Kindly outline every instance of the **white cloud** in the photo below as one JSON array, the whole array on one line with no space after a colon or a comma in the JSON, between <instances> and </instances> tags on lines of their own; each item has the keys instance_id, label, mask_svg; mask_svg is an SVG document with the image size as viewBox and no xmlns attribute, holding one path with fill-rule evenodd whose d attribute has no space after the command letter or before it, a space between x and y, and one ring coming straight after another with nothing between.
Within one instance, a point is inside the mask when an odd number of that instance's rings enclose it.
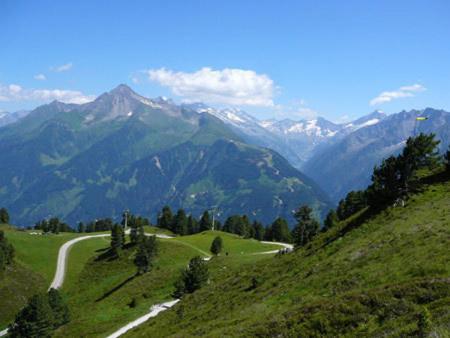
<instances>
[{"instance_id":1,"label":"white cloud","mask_svg":"<svg viewBox=\"0 0 450 338\"><path fill-rule=\"evenodd\" d=\"M251 70L233 69L227 68L220 70L216 70L206 67L192 73L176 72L164 68L156 69L150 69L145 72L150 80L158 83L163 86L170 88L174 94L181 97L188 102L201 102L239 106L243 105L250 106L273 106L274 83L266 74L258 74Z\"/></svg>"},{"instance_id":2,"label":"white cloud","mask_svg":"<svg viewBox=\"0 0 450 338\"><path fill-rule=\"evenodd\" d=\"M397 91L387 91L383 92L379 95L370 101L370 105L379 105L396 99L408 97L413 97L416 93L425 91L426 89L425 87L419 84L412 84L414 85L404 86L400 87Z\"/></svg>"},{"instance_id":3,"label":"white cloud","mask_svg":"<svg viewBox=\"0 0 450 338\"><path fill-rule=\"evenodd\" d=\"M25 89L16 84L4 85L0 84L0 102L21 101L42 101L46 102L56 100L67 103L75 103L79 104L89 102L95 99L95 96L91 95L86 95L79 91L59 89Z\"/></svg>"},{"instance_id":4,"label":"white cloud","mask_svg":"<svg viewBox=\"0 0 450 338\"><path fill-rule=\"evenodd\" d=\"M46 80L46 76L43 74L38 74L34 76L34 79L37 80L42 81Z\"/></svg>"},{"instance_id":5,"label":"white cloud","mask_svg":"<svg viewBox=\"0 0 450 338\"><path fill-rule=\"evenodd\" d=\"M70 61L69 63L61 65L62 66L51 67L50 69L55 72L62 72L69 71L73 66L73 65Z\"/></svg>"},{"instance_id":6,"label":"white cloud","mask_svg":"<svg viewBox=\"0 0 450 338\"><path fill-rule=\"evenodd\" d=\"M278 119L290 118L296 120L304 120L302 119L310 120L316 118L319 114L319 112L312 108L308 106L306 101L303 98L298 100L294 100L290 102L287 106L281 105L275 105L275 114Z\"/></svg>"}]
</instances>

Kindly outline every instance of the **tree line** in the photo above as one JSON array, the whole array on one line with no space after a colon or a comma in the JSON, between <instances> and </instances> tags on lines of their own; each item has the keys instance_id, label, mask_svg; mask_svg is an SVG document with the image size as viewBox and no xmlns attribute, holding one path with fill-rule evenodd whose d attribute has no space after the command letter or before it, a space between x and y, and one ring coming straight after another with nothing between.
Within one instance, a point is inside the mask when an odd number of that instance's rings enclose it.
<instances>
[{"instance_id":1,"label":"tree line","mask_svg":"<svg viewBox=\"0 0 450 338\"><path fill-rule=\"evenodd\" d=\"M324 226L325 230L334 226L339 222L368 207L376 210L392 205L403 205L410 194L419 190L421 186L421 182L418 172L423 169L434 170L444 167L444 172L450 176L450 147L443 156L439 156L438 147L440 141L435 139L435 133L427 134L421 133L417 136L408 138L402 152L396 156L391 156L383 160L379 166L375 166L371 178L371 183L365 190L349 192L344 199L340 201L336 209L330 210L324 222Z\"/></svg>"}]
</instances>

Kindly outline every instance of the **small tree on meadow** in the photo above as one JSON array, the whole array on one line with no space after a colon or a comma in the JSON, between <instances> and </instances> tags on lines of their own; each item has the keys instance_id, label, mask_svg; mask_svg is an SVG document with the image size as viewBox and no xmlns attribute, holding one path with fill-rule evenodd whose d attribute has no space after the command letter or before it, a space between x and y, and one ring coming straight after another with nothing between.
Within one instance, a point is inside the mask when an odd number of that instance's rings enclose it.
<instances>
[{"instance_id":1,"label":"small tree on meadow","mask_svg":"<svg viewBox=\"0 0 450 338\"><path fill-rule=\"evenodd\" d=\"M118 224L116 224L112 227L111 232L111 249L113 253L115 256L119 256L120 251L121 249L124 245L124 232L122 226Z\"/></svg>"},{"instance_id":2,"label":"small tree on meadow","mask_svg":"<svg viewBox=\"0 0 450 338\"><path fill-rule=\"evenodd\" d=\"M153 265L154 258L157 254L158 248L156 238L156 236L144 236L138 240L138 249L135 257L134 262L138 269L137 273L140 274L146 273L152 269Z\"/></svg>"},{"instance_id":3,"label":"small tree on meadow","mask_svg":"<svg viewBox=\"0 0 450 338\"><path fill-rule=\"evenodd\" d=\"M192 293L200 288L207 283L209 277L209 273L208 269L207 264L200 256L196 256L190 260L188 267L184 270L182 272L180 276L177 280L174 285L175 289L173 296L177 298L181 297L184 293Z\"/></svg>"},{"instance_id":4,"label":"small tree on meadow","mask_svg":"<svg viewBox=\"0 0 450 338\"><path fill-rule=\"evenodd\" d=\"M220 236L216 236L218 237L215 237L211 245L210 252L217 256L222 250L223 248L223 242L221 237Z\"/></svg>"}]
</instances>

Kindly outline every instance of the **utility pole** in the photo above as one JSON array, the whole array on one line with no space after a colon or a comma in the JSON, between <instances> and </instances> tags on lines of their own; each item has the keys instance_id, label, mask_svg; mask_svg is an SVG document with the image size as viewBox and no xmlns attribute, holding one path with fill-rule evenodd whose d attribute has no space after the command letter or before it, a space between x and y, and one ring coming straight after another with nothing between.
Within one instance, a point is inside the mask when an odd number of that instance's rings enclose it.
<instances>
[{"instance_id":1,"label":"utility pole","mask_svg":"<svg viewBox=\"0 0 450 338\"><path fill-rule=\"evenodd\" d=\"M217 205L213 206L212 206L210 210L211 210L213 214L212 221L212 230L215 230L215 214L217 206Z\"/></svg>"}]
</instances>

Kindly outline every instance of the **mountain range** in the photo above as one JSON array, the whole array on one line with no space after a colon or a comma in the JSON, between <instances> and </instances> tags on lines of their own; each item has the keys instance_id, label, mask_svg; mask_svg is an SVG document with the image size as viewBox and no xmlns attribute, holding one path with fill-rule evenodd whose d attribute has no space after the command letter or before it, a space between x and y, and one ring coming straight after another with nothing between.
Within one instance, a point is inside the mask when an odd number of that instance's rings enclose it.
<instances>
[{"instance_id":1,"label":"mountain range","mask_svg":"<svg viewBox=\"0 0 450 338\"><path fill-rule=\"evenodd\" d=\"M257 120L246 113L237 109L230 109L218 110L199 105L196 110L207 111L220 119L245 139L248 143L273 149L289 160L292 165L316 181L319 186L326 192L335 204L350 191L365 188L369 183L374 166L380 164L383 159L391 155L398 153L405 143L407 138L421 132L428 133L434 132L441 142L439 148L442 153L448 148L450 141L450 113L443 110L428 108L420 110L403 111L399 113L388 115L380 111L376 111L348 123L337 124L320 117L314 119L297 121L286 119L280 121L274 120ZM427 120L418 122L415 118L420 116L427 117Z\"/></svg>"},{"instance_id":2,"label":"mountain range","mask_svg":"<svg viewBox=\"0 0 450 338\"><path fill-rule=\"evenodd\" d=\"M129 209L134 213L149 216L154 220L158 211L167 203L174 209L181 207L197 216L206 209L214 208L221 219L235 213L246 214L267 223L279 216L292 220L292 211L301 204L310 204L321 218L330 207L327 197L318 186L275 151L250 144L230 127L212 114L198 111L163 98L149 99L137 94L124 84L110 91L101 95L95 101L84 104L65 104L57 101L38 107L19 120L0 128L0 150L3 156L0 166L0 205L7 207L17 224L29 225L43 218L58 216L71 223L102 217L120 218L124 209Z\"/></svg>"},{"instance_id":3,"label":"mountain range","mask_svg":"<svg viewBox=\"0 0 450 338\"><path fill-rule=\"evenodd\" d=\"M283 216L292 220L292 211L300 203L310 203L320 217L350 191L365 188L370 182L371 172L385 157L399 152L408 137L421 132L434 132L441 141L440 148L442 152L450 145L450 112L430 108L388 115L377 111L350 122L337 124L320 117L308 120L259 120L242 110L233 108L217 109L201 103L178 105L166 98L149 99L137 94L123 84L111 91L101 95L94 101L83 105L67 104L56 101L29 111L0 115L0 149L5 156L0 166L0 203L14 211L17 221L29 223L51 215L58 215L72 222L102 216L114 215L117 219L125 208L154 216L164 204L185 208L196 215L211 207L217 208L219 219L234 213L245 213L269 223L274 217ZM417 122L416 116L425 116L428 120Z\"/></svg>"}]
</instances>

